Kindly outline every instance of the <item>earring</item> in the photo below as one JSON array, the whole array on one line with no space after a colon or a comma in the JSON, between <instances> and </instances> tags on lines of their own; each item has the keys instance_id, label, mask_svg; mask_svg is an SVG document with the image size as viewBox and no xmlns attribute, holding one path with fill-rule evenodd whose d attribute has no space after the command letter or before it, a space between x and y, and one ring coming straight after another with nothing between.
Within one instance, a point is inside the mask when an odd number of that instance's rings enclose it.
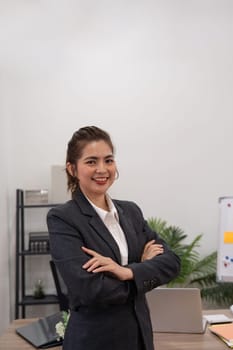
<instances>
[{"instance_id":1,"label":"earring","mask_svg":"<svg viewBox=\"0 0 233 350\"><path fill-rule=\"evenodd\" d=\"M116 170L115 179L116 181L119 177L119 172L117 168Z\"/></svg>"}]
</instances>

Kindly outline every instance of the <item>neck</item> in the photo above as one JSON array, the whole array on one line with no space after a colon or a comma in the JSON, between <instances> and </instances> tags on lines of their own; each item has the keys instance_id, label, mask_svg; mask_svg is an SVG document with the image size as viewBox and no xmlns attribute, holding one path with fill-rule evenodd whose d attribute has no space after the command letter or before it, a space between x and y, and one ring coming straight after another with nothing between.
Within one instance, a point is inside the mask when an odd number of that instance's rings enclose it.
<instances>
[{"instance_id":1,"label":"neck","mask_svg":"<svg viewBox=\"0 0 233 350\"><path fill-rule=\"evenodd\" d=\"M105 195L97 196L90 196L86 194L85 195L92 203L98 207L107 211L109 211L108 203L107 202L106 197Z\"/></svg>"}]
</instances>

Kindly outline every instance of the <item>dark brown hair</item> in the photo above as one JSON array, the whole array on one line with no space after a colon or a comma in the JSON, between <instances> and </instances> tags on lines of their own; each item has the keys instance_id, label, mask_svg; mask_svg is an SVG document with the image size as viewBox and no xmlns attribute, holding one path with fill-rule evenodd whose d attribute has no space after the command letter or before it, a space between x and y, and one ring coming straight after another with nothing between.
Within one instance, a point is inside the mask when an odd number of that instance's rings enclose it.
<instances>
[{"instance_id":1,"label":"dark brown hair","mask_svg":"<svg viewBox=\"0 0 233 350\"><path fill-rule=\"evenodd\" d=\"M75 173L77 161L81 158L83 150L87 144L94 141L98 141L102 140L106 142L114 154L114 147L109 134L105 131L95 126L87 126L81 128L73 133L72 137L68 143L66 158L66 163L71 163L73 167ZM67 180L67 188L72 192L72 196L79 186L79 183L77 178L73 173L73 177L69 172L66 168Z\"/></svg>"}]
</instances>

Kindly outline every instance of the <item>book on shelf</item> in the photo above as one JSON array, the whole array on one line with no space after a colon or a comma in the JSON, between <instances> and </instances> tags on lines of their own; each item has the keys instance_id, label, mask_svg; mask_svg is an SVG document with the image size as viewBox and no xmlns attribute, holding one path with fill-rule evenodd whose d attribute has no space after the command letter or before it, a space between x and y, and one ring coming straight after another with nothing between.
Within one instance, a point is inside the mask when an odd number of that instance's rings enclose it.
<instances>
[{"instance_id":1,"label":"book on shelf","mask_svg":"<svg viewBox=\"0 0 233 350\"><path fill-rule=\"evenodd\" d=\"M49 239L48 232L30 232L29 235L29 251L39 253L44 253L49 252Z\"/></svg>"},{"instance_id":2,"label":"book on shelf","mask_svg":"<svg viewBox=\"0 0 233 350\"><path fill-rule=\"evenodd\" d=\"M231 348L233 348L233 323L227 323L225 324L216 324L209 326L209 330L216 335L225 343Z\"/></svg>"}]
</instances>

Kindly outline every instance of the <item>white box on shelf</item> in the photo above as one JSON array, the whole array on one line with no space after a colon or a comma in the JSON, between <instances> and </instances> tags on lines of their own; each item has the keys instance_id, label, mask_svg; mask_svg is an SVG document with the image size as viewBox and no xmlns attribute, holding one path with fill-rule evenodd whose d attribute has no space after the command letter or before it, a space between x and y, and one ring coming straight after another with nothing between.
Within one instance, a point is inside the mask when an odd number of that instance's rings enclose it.
<instances>
[{"instance_id":1,"label":"white box on shelf","mask_svg":"<svg viewBox=\"0 0 233 350\"><path fill-rule=\"evenodd\" d=\"M48 202L48 190L46 189L42 189L38 190L25 190L24 193L24 200L26 205L41 204L47 204Z\"/></svg>"},{"instance_id":2,"label":"white box on shelf","mask_svg":"<svg viewBox=\"0 0 233 350\"><path fill-rule=\"evenodd\" d=\"M67 190L67 179L66 175L65 166L61 165L55 165L51 166L51 181L50 202L53 203L63 203L71 199L71 195L70 194Z\"/></svg>"}]
</instances>

